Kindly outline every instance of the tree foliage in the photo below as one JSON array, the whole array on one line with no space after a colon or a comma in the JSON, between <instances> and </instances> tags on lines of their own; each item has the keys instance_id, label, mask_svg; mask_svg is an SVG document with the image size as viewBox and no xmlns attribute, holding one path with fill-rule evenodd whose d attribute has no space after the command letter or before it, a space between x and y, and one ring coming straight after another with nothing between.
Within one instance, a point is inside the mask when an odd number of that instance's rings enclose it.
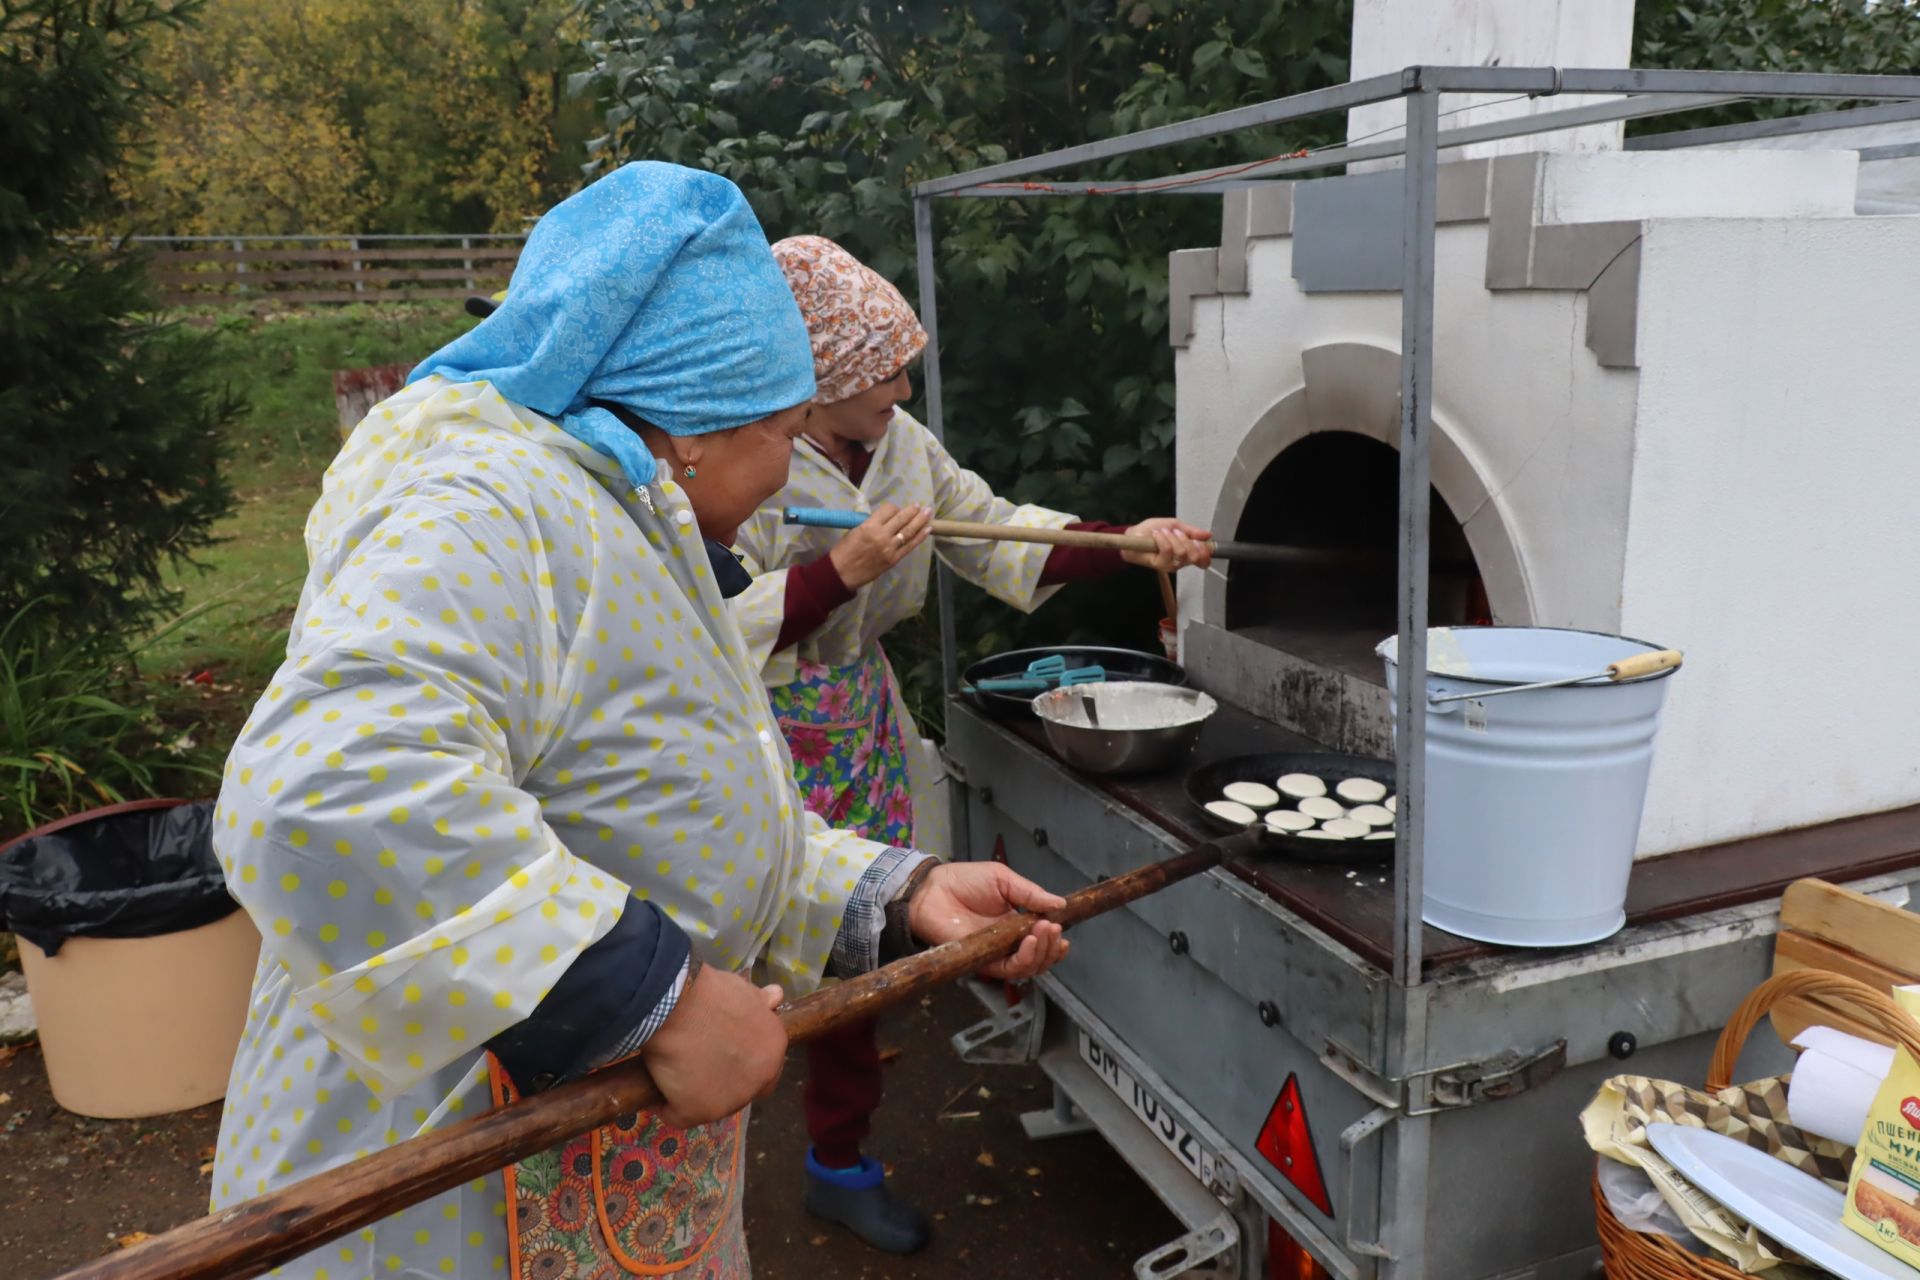
<instances>
[{"instance_id":1,"label":"tree foliage","mask_svg":"<svg viewBox=\"0 0 1920 1280\"><path fill-rule=\"evenodd\" d=\"M1634 65L1707 70L1754 70L1899 75L1920 74L1920 4L1912 0L1644 0L1636 8ZM1832 109L1849 104L1775 98L1645 122L1641 128L1650 132Z\"/></svg>"},{"instance_id":2,"label":"tree foliage","mask_svg":"<svg viewBox=\"0 0 1920 1280\"><path fill-rule=\"evenodd\" d=\"M207 0L193 25L155 43L152 69L166 96L147 123L143 156L123 182L126 219L141 230L175 234L244 234L519 231L525 219L563 196L575 186L592 112L562 95L563 77L584 38L576 0L220 0Z\"/></svg>"},{"instance_id":3,"label":"tree foliage","mask_svg":"<svg viewBox=\"0 0 1920 1280\"><path fill-rule=\"evenodd\" d=\"M914 295L911 183L945 173L1181 119L1343 80L1351 8L1343 1L1022 0L969 7L923 0L873 7L804 0L609 0L594 19L594 62L572 85L600 103L607 132L592 144L597 165L654 157L712 169L735 179L753 202L770 236L818 232L839 241ZM1009 496L1109 520L1134 520L1171 509L1172 355L1166 340L1166 251L1219 242L1217 199L1116 197L941 201L938 276L946 418L954 451ZM1331 139L1344 124L1332 117L1307 129L1254 132L1078 170L1074 177L1117 180L1280 153ZM1157 595L1143 575L1118 610L1103 592L1103 628L1151 647ZM1004 611L966 611L976 646L1012 643L1015 633ZM1055 603L1043 626L1057 640L1075 621Z\"/></svg>"},{"instance_id":4,"label":"tree foliage","mask_svg":"<svg viewBox=\"0 0 1920 1280\"><path fill-rule=\"evenodd\" d=\"M219 471L222 430L233 408L208 372L204 344L151 318L153 303L145 262L121 244L87 245L62 236L98 218L111 202L110 179L128 129L153 100L141 57L146 39L178 21L186 6L164 0L0 0L0 190L0 451L14 463L0 509L0 618L10 618L40 600L36 626L77 646L111 648L168 604L162 569L209 544L210 526L231 504Z\"/></svg>"},{"instance_id":5,"label":"tree foliage","mask_svg":"<svg viewBox=\"0 0 1920 1280\"><path fill-rule=\"evenodd\" d=\"M1920 70L1920 6L1909 0L1659 0L1637 6L1634 65L1717 70L1762 70L1908 75Z\"/></svg>"},{"instance_id":6,"label":"tree foliage","mask_svg":"<svg viewBox=\"0 0 1920 1280\"><path fill-rule=\"evenodd\" d=\"M962 6L927 0L877 6L816 0L604 0L594 9L592 63L571 85L598 102L606 132L591 144L598 168L635 158L667 159L720 171L742 185L772 236L811 231L836 238L914 295L910 184L930 177L1344 81L1352 17L1347 0L1048 0ZM945 201L938 205L941 342L950 443L1007 494L1107 519L1135 518L1171 506L1172 362L1166 335L1166 251L1218 243L1217 199L1112 197ZM1636 65L1894 72L1920 68L1913 0L1641 0ZM1303 127L1253 132L1075 171L1073 178L1117 181L1271 155L1337 139L1345 121L1332 116ZM1116 611L1103 592L1103 629L1137 644L1150 635L1151 588ZM1017 634L1002 611L962 611L974 648L1012 642ZM1057 640L1076 619L1053 604L1041 628Z\"/></svg>"}]
</instances>

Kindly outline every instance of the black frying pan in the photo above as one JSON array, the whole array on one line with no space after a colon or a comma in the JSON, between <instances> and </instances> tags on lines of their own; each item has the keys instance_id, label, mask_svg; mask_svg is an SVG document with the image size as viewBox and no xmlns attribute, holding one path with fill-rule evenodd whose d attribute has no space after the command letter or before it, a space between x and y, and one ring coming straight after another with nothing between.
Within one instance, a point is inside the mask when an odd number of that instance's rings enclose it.
<instances>
[{"instance_id":1,"label":"black frying pan","mask_svg":"<svg viewBox=\"0 0 1920 1280\"><path fill-rule=\"evenodd\" d=\"M1143 681L1184 687L1188 681L1185 669L1161 656L1119 648L1058 646L1003 652L972 663L962 675L962 690L973 704L996 718L1033 718L1031 705L1034 695L981 691L971 687L980 679L1022 675L1034 660L1058 654L1064 657L1068 669L1097 665L1105 668L1107 681Z\"/></svg>"},{"instance_id":2,"label":"black frying pan","mask_svg":"<svg viewBox=\"0 0 1920 1280\"><path fill-rule=\"evenodd\" d=\"M1385 784L1391 796L1397 786L1393 762L1340 753L1263 753L1221 759L1196 769L1186 779L1185 790L1204 827L1227 835L1243 829L1205 809L1207 802L1220 800L1226 784L1248 780L1273 787L1279 777L1291 773L1311 773L1324 779L1331 795L1338 781L1353 777L1369 778ZM1391 861L1398 841L1299 839L1291 833L1277 832L1262 822L1258 824L1266 848L1298 861L1349 866L1368 866ZM1294 802L1284 797L1281 807L1293 807Z\"/></svg>"}]
</instances>

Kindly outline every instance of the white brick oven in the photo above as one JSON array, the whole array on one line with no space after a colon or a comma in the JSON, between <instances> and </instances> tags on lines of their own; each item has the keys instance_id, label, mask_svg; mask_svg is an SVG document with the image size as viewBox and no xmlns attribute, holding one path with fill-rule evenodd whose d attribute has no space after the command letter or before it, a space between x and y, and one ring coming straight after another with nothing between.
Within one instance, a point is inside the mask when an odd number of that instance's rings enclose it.
<instances>
[{"instance_id":1,"label":"white brick oven","mask_svg":"<svg viewBox=\"0 0 1920 1280\"><path fill-rule=\"evenodd\" d=\"M1689 662L1670 690L1640 842L1643 857L1920 801L1920 217L1856 216L1857 158L1851 151L1622 152L1582 138L1581 150L1480 156L1441 166L1433 442L1435 618L1602 629L1685 649ZM1391 592L1400 319L1398 174L1379 173L1238 191L1225 197L1221 246L1172 255L1171 305L1177 369L1178 511L1228 537L1382 553L1376 571L1341 560L1315 570L1221 566L1182 585L1183 655L1196 676L1273 719L1353 750L1390 751L1384 680L1371 646L1395 627Z\"/></svg>"}]
</instances>

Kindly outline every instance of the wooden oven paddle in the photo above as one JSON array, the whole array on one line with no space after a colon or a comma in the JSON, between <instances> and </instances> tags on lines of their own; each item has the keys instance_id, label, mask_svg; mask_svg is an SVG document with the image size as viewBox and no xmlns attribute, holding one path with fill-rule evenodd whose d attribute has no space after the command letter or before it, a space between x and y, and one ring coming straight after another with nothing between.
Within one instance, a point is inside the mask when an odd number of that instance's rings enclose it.
<instances>
[{"instance_id":1,"label":"wooden oven paddle","mask_svg":"<svg viewBox=\"0 0 1920 1280\"><path fill-rule=\"evenodd\" d=\"M58 1280L246 1280L430 1197L661 1101L662 1096L638 1059L607 1068L466 1122L397 1144L362 1159L194 1222L68 1272ZM1039 917L1018 914L963 938L818 991L783 1007L780 1015L792 1042L803 1043L949 983L1015 950ZM1070 927L1257 849L1257 835L1241 834L1201 844L1185 853L1097 883L1068 896L1064 907L1043 917Z\"/></svg>"},{"instance_id":2,"label":"wooden oven paddle","mask_svg":"<svg viewBox=\"0 0 1920 1280\"><path fill-rule=\"evenodd\" d=\"M1126 551L1155 552L1158 546L1150 536L1098 531L1015 526L976 522L935 519L930 522L931 537L964 540L1038 543ZM1208 544L1215 559L1304 566L1327 569L1376 570L1396 563L1392 550L1306 547L1215 539ZM825 508L784 507L783 522L807 527L853 529L869 518L866 512ZM1433 573L1455 575L1474 573L1473 565L1441 560L1432 564Z\"/></svg>"},{"instance_id":3,"label":"wooden oven paddle","mask_svg":"<svg viewBox=\"0 0 1920 1280\"><path fill-rule=\"evenodd\" d=\"M1158 551L1161 545L1143 533L1101 533L1094 530L1041 530L1013 524L985 524L971 520L933 520L932 537L957 537L992 543L1047 543L1056 547L1103 547L1109 551ZM1326 551L1317 547L1270 547L1261 543L1237 543L1214 538L1211 544L1214 560L1261 560L1275 564L1364 564L1387 560L1391 554L1360 551ZM853 530L868 518L863 510L837 510L826 507L784 507L782 516L788 524L801 524L817 530Z\"/></svg>"}]
</instances>

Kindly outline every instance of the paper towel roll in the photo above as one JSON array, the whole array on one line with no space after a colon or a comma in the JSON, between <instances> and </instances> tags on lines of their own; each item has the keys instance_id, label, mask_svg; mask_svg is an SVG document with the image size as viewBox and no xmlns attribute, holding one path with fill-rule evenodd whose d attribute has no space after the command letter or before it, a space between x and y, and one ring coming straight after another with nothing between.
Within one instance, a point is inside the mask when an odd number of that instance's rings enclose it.
<instances>
[{"instance_id":1,"label":"paper towel roll","mask_svg":"<svg viewBox=\"0 0 1920 1280\"><path fill-rule=\"evenodd\" d=\"M1804 1029L1792 1042L1795 1047L1817 1051L1840 1060L1882 1079L1890 1072L1895 1054L1893 1047L1857 1037L1826 1026L1811 1026Z\"/></svg>"},{"instance_id":2,"label":"paper towel roll","mask_svg":"<svg viewBox=\"0 0 1920 1280\"><path fill-rule=\"evenodd\" d=\"M1792 1042L1803 1050L1794 1069L1788 1092L1788 1110L1795 1127L1850 1147L1858 1143L1878 1088L1892 1068L1894 1050L1827 1027L1808 1027Z\"/></svg>"}]
</instances>

